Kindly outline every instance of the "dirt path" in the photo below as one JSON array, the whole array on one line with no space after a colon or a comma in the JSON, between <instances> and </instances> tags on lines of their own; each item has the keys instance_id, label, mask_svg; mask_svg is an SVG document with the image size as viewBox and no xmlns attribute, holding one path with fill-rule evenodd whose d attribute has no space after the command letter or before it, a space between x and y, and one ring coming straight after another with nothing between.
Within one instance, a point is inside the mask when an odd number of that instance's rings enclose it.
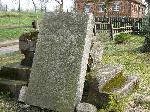
<instances>
[{"instance_id":1,"label":"dirt path","mask_svg":"<svg viewBox=\"0 0 150 112\"><path fill-rule=\"evenodd\" d=\"M6 54L7 53L11 53L17 51L19 51L19 45L12 45L14 46L2 47L0 49L0 55Z\"/></svg>"},{"instance_id":2,"label":"dirt path","mask_svg":"<svg viewBox=\"0 0 150 112\"><path fill-rule=\"evenodd\" d=\"M19 44L19 40L6 40L8 41L0 42L0 48L3 47L11 46L14 45L18 45Z\"/></svg>"}]
</instances>

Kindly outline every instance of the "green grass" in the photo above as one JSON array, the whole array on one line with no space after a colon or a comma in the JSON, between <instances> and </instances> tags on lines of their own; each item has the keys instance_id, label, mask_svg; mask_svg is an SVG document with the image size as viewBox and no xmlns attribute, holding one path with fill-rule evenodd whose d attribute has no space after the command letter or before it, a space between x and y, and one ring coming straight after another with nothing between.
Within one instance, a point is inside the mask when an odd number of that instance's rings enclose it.
<instances>
[{"instance_id":1,"label":"green grass","mask_svg":"<svg viewBox=\"0 0 150 112\"><path fill-rule=\"evenodd\" d=\"M0 42L3 41L9 40L18 39L21 34L25 31L31 31L31 29L5 29L1 30L0 28Z\"/></svg>"},{"instance_id":2,"label":"green grass","mask_svg":"<svg viewBox=\"0 0 150 112\"><path fill-rule=\"evenodd\" d=\"M124 73L125 75L129 75L136 74L140 76L141 81L140 85L140 89L137 91L140 93L146 95L150 94L150 87L149 89L150 83L150 53L141 53L140 51L140 47L142 47L144 41L144 37L143 37L132 35L128 42L125 44L116 44L112 41L105 41L104 44L105 45L103 58L102 62L106 64L110 63L115 64L120 64L124 65Z\"/></svg>"},{"instance_id":3,"label":"green grass","mask_svg":"<svg viewBox=\"0 0 150 112\"><path fill-rule=\"evenodd\" d=\"M14 12L0 12L0 26L7 26L11 25L10 26L14 25L27 26L31 26L33 20L37 18L38 15L39 20L42 16L42 14L40 13L36 13L38 14L33 13L21 12L22 13ZM33 29L30 28L20 28L16 29L0 29L0 41L11 40L11 39L15 39L19 38L19 36L25 31L29 31Z\"/></svg>"}]
</instances>

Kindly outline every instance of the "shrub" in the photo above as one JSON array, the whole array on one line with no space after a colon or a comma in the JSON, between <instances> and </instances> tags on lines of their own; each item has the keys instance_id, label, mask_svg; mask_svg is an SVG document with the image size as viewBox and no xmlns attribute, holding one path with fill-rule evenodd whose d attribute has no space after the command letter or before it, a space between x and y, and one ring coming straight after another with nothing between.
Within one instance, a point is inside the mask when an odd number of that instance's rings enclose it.
<instances>
[{"instance_id":1,"label":"shrub","mask_svg":"<svg viewBox=\"0 0 150 112\"><path fill-rule=\"evenodd\" d=\"M128 41L130 37L130 35L125 33L121 33L119 34L114 37L115 43L119 44L124 43Z\"/></svg>"}]
</instances>

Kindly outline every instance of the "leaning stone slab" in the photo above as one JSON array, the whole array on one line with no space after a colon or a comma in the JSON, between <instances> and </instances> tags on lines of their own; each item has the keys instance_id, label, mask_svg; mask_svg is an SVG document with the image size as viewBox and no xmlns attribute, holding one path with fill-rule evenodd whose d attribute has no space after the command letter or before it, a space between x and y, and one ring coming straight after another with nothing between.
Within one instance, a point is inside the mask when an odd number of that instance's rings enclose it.
<instances>
[{"instance_id":1,"label":"leaning stone slab","mask_svg":"<svg viewBox=\"0 0 150 112\"><path fill-rule=\"evenodd\" d=\"M76 111L79 112L97 112L97 108L93 105L88 103L79 103L76 108Z\"/></svg>"},{"instance_id":2,"label":"leaning stone slab","mask_svg":"<svg viewBox=\"0 0 150 112\"><path fill-rule=\"evenodd\" d=\"M76 106L80 101L82 97L87 66L89 53L90 53L91 41L93 34L93 28L94 24L92 15L80 14L65 13L59 14L49 13L51 14L46 15L43 21L39 31L39 35L37 43L36 48L30 79L28 89L26 96L25 103L43 108L45 108L56 111L63 112L73 112Z\"/></svg>"},{"instance_id":3,"label":"leaning stone slab","mask_svg":"<svg viewBox=\"0 0 150 112\"><path fill-rule=\"evenodd\" d=\"M94 41L92 48L91 47L91 52L90 52L92 59L93 57L93 61L94 67L96 67L94 66L100 67L100 66L102 62L100 61L102 61L103 49L102 43L99 41L95 42Z\"/></svg>"}]
</instances>

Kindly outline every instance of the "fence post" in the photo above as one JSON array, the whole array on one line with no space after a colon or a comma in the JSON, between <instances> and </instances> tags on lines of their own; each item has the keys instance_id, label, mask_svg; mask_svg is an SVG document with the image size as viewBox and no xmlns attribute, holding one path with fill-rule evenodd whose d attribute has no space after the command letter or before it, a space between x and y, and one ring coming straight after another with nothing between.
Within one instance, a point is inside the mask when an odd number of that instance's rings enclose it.
<instances>
[{"instance_id":1,"label":"fence post","mask_svg":"<svg viewBox=\"0 0 150 112\"><path fill-rule=\"evenodd\" d=\"M6 9L5 9L7 13L8 9L7 4L6 6Z\"/></svg>"},{"instance_id":2,"label":"fence post","mask_svg":"<svg viewBox=\"0 0 150 112\"><path fill-rule=\"evenodd\" d=\"M112 41L113 39L113 27L111 19L109 17L109 21L110 25L109 24L110 28L110 35Z\"/></svg>"},{"instance_id":3,"label":"fence post","mask_svg":"<svg viewBox=\"0 0 150 112\"><path fill-rule=\"evenodd\" d=\"M93 30L94 35L95 37L97 32L96 29L96 25L95 23Z\"/></svg>"},{"instance_id":4,"label":"fence post","mask_svg":"<svg viewBox=\"0 0 150 112\"><path fill-rule=\"evenodd\" d=\"M135 34L135 19L132 19L132 27L133 25L132 30L133 34Z\"/></svg>"}]
</instances>

